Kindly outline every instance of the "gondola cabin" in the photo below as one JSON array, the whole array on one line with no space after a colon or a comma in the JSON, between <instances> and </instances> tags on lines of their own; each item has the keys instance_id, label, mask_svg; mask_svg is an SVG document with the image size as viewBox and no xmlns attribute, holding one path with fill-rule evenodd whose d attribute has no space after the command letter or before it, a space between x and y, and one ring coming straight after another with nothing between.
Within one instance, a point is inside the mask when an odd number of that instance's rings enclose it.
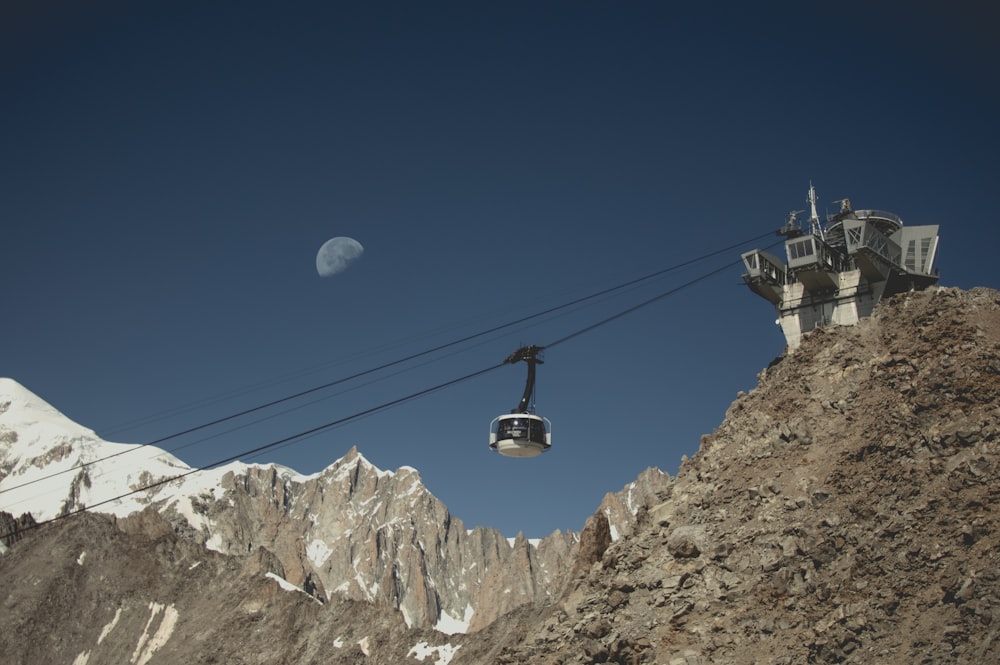
<instances>
[{"instance_id":1,"label":"gondola cabin","mask_svg":"<svg viewBox=\"0 0 1000 665\"><path fill-rule=\"evenodd\" d=\"M512 413L499 416L491 422L489 443L490 447L503 455L510 457L535 457L548 450L551 446L551 422L546 418L531 413Z\"/></svg>"}]
</instances>

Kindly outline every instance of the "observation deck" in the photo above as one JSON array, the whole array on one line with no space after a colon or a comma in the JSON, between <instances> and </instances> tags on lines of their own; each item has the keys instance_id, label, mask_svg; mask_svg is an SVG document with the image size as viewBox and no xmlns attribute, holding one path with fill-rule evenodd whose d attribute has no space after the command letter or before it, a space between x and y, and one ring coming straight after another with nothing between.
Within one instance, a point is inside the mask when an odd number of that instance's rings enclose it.
<instances>
[{"instance_id":1,"label":"observation deck","mask_svg":"<svg viewBox=\"0 0 1000 665\"><path fill-rule=\"evenodd\" d=\"M791 213L787 223L777 233L786 237L785 246L786 262L763 250L755 249L744 253L742 257L745 269L743 279L752 291L770 302L774 306L789 348L794 349L800 344L801 336L818 326L851 325L870 315L874 307L882 298L906 291L927 289L938 281L938 274L934 265L938 244L938 225L905 227L900 217L894 213L880 210L853 210L848 199L840 201L840 211L821 223L817 214L815 189L810 185L807 201L810 205L809 231L804 230L798 221L799 212Z\"/></svg>"}]
</instances>

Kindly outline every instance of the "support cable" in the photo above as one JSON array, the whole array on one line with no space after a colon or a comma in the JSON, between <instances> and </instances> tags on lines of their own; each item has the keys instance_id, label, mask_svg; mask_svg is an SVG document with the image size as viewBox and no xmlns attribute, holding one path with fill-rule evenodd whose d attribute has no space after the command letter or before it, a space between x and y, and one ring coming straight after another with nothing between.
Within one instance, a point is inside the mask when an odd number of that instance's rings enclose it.
<instances>
[{"instance_id":1,"label":"support cable","mask_svg":"<svg viewBox=\"0 0 1000 665\"><path fill-rule=\"evenodd\" d=\"M0 535L0 541L74 515L80 514L138 493L149 490L209 469L280 446L287 445L305 438L364 417L493 371L519 359L514 357L515 353L502 362L466 375L356 413L281 439L253 448L217 461L203 467L193 468L183 473L157 481L85 507L30 525ZM732 267L734 263L730 262L683 284L556 340L548 345L528 347L537 352L563 343L665 298ZM116 454L101 459L107 459L117 456ZM86 464L93 464L102 460L96 460Z\"/></svg>"},{"instance_id":2,"label":"support cable","mask_svg":"<svg viewBox=\"0 0 1000 665\"><path fill-rule=\"evenodd\" d=\"M339 379L221 417L97 459L16 485L0 489L0 494L27 486L150 446L154 446L193 433L350 381L472 340L582 303L629 287L729 251L742 246L774 235L769 232L701 255L674 265L576 299L458 339L377 366ZM554 342L550 346L558 344L670 295L732 265L728 264L720 269L643 303ZM167 451L179 450L183 446Z\"/></svg>"},{"instance_id":3,"label":"support cable","mask_svg":"<svg viewBox=\"0 0 1000 665\"><path fill-rule=\"evenodd\" d=\"M485 374L502 367L507 363L500 363L452 380L410 394L290 436L265 444L219 460L202 467L192 468L182 473L155 481L121 494L72 511L66 512L55 517L22 527L0 535L0 542L9 538L15 538L23 533L94 509L120 500L141 492L156 488L184 478L193 474L236 461L240 458L257 454L266 450L291 443L384 410Z\"/></svg>"}]
</instances>

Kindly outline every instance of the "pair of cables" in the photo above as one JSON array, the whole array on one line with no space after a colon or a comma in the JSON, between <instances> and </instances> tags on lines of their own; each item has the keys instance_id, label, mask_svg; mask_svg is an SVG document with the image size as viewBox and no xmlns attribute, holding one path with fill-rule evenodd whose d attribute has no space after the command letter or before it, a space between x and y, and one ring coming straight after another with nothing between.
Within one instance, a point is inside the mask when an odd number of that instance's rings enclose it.
<instances>
[{"instance_id":1,"label":"pair of cables","mask_svg":"<svg viewBox=\"0 0 1000 665\"><path fill-rule=\"evenodd\" d=\"M773 235L767 233L710 252L652 273L540 311L371 368L354 374L248 408L94 460L0 490L0 495L66 473L85 468L148 447L153 446L317 393L322 391L465 343L623 290ZM98 508L203 471L269 450L290 445L304 439L486 374L505 366L507 360L487 367L283 438L254 447L187 471L143 485L132 490L73 511L69 511L57 516L0 536L3 540L27 530ZM550 349L594 330L693 286L740 263L728 262L723 265L684 283L553 341L538 349Z\"/></svg>"}]
</instances>

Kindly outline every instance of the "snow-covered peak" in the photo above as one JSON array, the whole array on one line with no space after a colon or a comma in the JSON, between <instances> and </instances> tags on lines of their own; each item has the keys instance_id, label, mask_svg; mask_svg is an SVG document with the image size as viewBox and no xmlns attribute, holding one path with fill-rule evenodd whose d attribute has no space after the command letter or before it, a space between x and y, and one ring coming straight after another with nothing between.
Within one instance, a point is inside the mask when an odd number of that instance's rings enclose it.
<instances>
[{"instance_id":1,"label":"snow-covered peak","mask_svg":"<svg viewBox=\"0 0 1000 665\"><path fill-rule=\"evenodd\" d=\"M3 438L3 432L17 431L21 446L30 446L39 442L48 442L54 438L97 437L95 432L72 421L37 395L13 379L0 377L0 443L14 443Z\"/></svg>"},{"instance_id":2,"label":"snow-covered peak","mask_svg":"<svg viewBox=\"0 0 1000 665\"><path fill-rule=\"evenodd\" d=\"M203 520L188 509L190 498L219 487L227 473L243 475L251 468L274 468L284 480L301 484L324 474L333 482L350 477L371 478L375 483L394 477L395 473L379 469L366 459L355 447L320 473L307 476L282 465L232 463L206 470L195 470L171 454L157 447L104 441L92 430L75 423L34 393L11 378L0 378L0 509L16 515L29 512L38 520L50 519L64 512L86 507L122 516L141 509L155 501L172 505L198 527ZM415 471L411 475L420 481Z\"/></svg>"},{"instance_id":3,"label":"snow-covered peak","mask_svg":"<svg viewBox=\"0 0 1000 665\"><path fill-rule=\"evenodd\" d=\"M125 514L141 509L150 501L150 493L129 494L164 479L174 478L190 472L191 468L169 453L155 447L107 442L98 437L95 432L72 421L35 394L12 379L2 378L0 382L0 466L5 472L0 478L0 509L15 515L30 512L38 521L50 519L64 512L87 507L110 513Z\"/></svg>"}]
</instances>

